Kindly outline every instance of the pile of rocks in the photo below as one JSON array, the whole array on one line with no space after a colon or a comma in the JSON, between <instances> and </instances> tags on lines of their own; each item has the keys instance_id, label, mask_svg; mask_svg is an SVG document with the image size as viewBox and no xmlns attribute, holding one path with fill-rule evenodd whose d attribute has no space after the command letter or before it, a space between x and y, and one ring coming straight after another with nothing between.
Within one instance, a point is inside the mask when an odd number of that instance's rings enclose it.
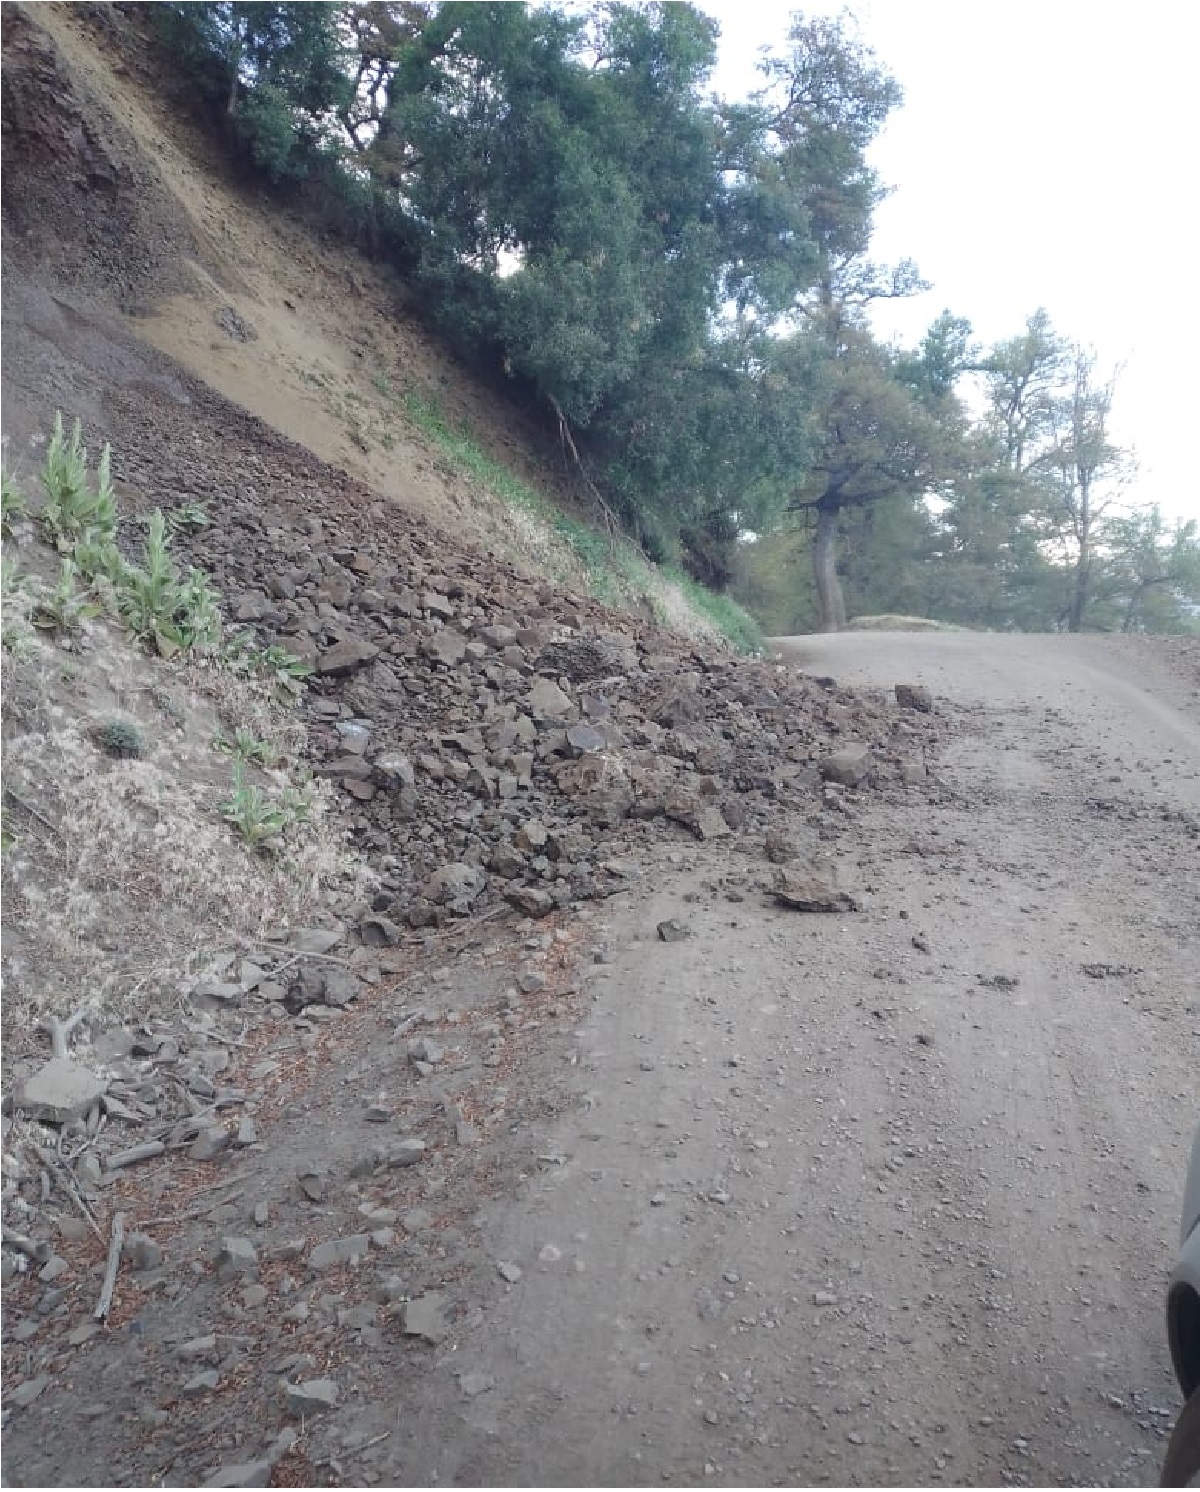
<instances>
[{"instance_id":1,"label":"pile of rocks","mask_svg":"<svg viewBox=\"0 0 1200 1492\"><path fill-rule=\"evenodd\" d=\"M636 846L663 835L699 839L762 833L781 808L808 811L853 789L918 780L923 745L938 728L937 718L766 662L692 643L555 587L507 562L460 548L252 420L237 417L254 428L235 482L206 465L164 467L164 445L156 441L152 462L136 449L117 456L120 474L159 501L165 484L176 501L208 500L214 523L181 541L227 596L230 624L252 632L257 646L280 645L313 668L305 702L314 769L339 784L356 843L381 875L371 936L379 942L505 901L530 917L624 888L638 873ZM225 428L220 450L228 453L234 431Z\"/></svg>"}]
</instances>

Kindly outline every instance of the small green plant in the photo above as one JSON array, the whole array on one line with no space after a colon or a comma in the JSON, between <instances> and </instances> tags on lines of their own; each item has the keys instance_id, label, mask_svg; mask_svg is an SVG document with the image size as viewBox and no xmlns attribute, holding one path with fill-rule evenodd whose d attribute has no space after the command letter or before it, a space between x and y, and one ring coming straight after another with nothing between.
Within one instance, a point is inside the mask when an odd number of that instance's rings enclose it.
<instances>
[{"instance_id":1,"label":"small green plant","mask_svg":"<svg viewBox=\"0 0 1200 1492\"><path fill-rule=\"evenodd\" d=\"M192 566L182 575L168 552L165 518L159 509L151 517L141 566L127 565L117 588L117 604L122 617L131 632L144 642L153 643L165 657L181 650L202 650L216 646L220 639L221 626L217 595L202 572Z\"/></svg>"},{"instance_id":2,"label":"small green plant","mask_svg":"<svg viewBox=\"0 0 1200 1492\"><path fill-rule=\"evenodd\" d=\"M226 641L223 655L226 662L234 672L243 674L254 673L264 676L271 682L278 696L286 700L294 700L302 691L303 681L312 674L312 667L276 643L261 649L253 647L253 635L245 632L235 634Z\"/></svg>"},{"instance_id":3,"label":"small green plant","mask_svg":"<svg viewBox=\"0 0 1200 1492\"><path fill-rule=\"evenodd\" d=\"M0 532L5 537L11 537L15 521L27 512L26 500L8 471L0 469Z\"/></svg>"},{"instance_id":4,"label":"small green plant","mask_svg":"<svg viewBox=\"0 0 1200 1492\"><path fill-rule=\"evenodd\" d=\"M234 757L239 761L256 763L265 767L273 766L278 759L278 753L271 743L259 739L246 729L237 728L232 738L220 734L214 742L215 748Z\"/></svg>"},{"instance_id":5,"label":"small green plant","mask_svg":"<svg viewBox=\"0 0 1200 1492\"><path fill-rule=\"evenodd\" d=\"M84 621L99 614L101 608L76 586L79 575L73 560L65 556L61 561L58 579L53 587L40 589L34 594L31 616L34 625L40 628L73 633L80 629Z\"/></svg>"},{"instance_id":6,"label":"small green plant","mask_svg":"<svg viewBox=\"0 0 1200 1492\"><path fill-rule=\"evenodd\" d=\"M140 759L144 752L144 741L138 726L131 720L120 717L115 717L102 724L97 733L97 739L100 746L108 755L118 759Z\"/></svg>"},{"instance_id":7,"label":"small green plant","mask_svg":"<svg viewBox=\"0 0 1200 1492\"><path fill-rule=\"evenodd\" d=\"M167 515L168 528L172 532L194 532L209 526L212 522L202 502L190 501L173 508Z\"/></svg>"},{"instance_id":8,"label":"small green plant","mask_svg":"<svg viewBox=\"0 0 1200 1492\"><path fill-rule=\"evenodd\" d=\"M70 550L79 539L91 534L110 539L115 535L117 518L115 497L111 482L111 451L107 443L103 449L97 467L94 492L89 485L86 448L82 445L80 421L76 420L69 441L65 435L61 412L55 415L54 432L48 447L40 478L48 498L41 516L50 538L59 549Z\"/></svg>"},{"instance_id":9,"label":"small green plant","mask_svg":"<svg viewBox=\"0 0 1200 1492\"><path fill-rule=\"evenodd\" d=\"M33 635L29 625L33 599L30 577L21 571L17 561L6 555L0 558L0 646L14 654L22 655L30 649Z\"/></svg>"},{"instance_id":10,"label":"small green plant","mask_svg":"<svg viewBox=\"0 0 1200 1492\"><path fill-rule=\"evenodd\" d=\"M256 848L264 847L281 835L297 818L292 806L285 801L273 801L259 786L245 782L243 763L236 760L233 771L233 792L231 797L219 806L221 815L238 830L247 843Z\"/></svg>"}]
</instances>

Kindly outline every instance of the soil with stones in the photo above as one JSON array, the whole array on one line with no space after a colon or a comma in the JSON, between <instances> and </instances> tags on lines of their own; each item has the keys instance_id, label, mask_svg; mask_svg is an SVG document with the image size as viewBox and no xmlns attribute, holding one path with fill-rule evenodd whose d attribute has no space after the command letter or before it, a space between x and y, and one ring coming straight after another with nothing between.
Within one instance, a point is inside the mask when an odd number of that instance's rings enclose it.
<instances>
[{"instance_id":1,"label":"soil with stones","mask_svg":"<svg viewBox=\"0 0 1200 1492\"><path fill-rule=\"evenodd\" d=\"M787 643L784 662L745 662L642 626L457 541L277 432L144 343L119 311L139 262L138 296L167 292L187 242L165 208L135 220L156 245L137 262L88 230L99 156L126 158L90 105L73 133L37 111L49 81L75 107L63 61L17 7L6 19L6 141L49 141L62 200L12 215L25 178L6 154L5 423L20 442L56 403L110 441L126 516L203 498L214 522L180 542L221 584L230 623L313 664L303 708L314 768L330 777L379 891L256 946L232 946L177 1012L137 1025L58 1031L67 1071L31 1049L17 1060L5 1129L4 1451L10 1484L87 1485L1150 1483L1176 1403L1160 1320L1196 1094L1200 948L1200 678L1186 649L1095 639L864 635ZM40 222L72 223L95 280L37 252ZM112 193L160 203L137 169L111 169Z\"/></svg>"}]
</instances>

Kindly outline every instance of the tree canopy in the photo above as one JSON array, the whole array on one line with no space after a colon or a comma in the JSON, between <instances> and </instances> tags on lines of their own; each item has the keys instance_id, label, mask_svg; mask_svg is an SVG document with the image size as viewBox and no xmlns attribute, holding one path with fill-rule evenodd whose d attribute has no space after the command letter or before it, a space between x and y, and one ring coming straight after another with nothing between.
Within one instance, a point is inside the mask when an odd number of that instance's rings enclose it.
<instances>
[{"instance_id":1,"label":"tree canopy","mask_svg":"<svg viewBox=\"0 0 1200 1492\"><path fill-rule=\"evenodd\" d=\"M216 113L234 150L277 191L324 202L325 220L396 265L449 342L481 366L505 373L512 396L541 411L571 456L583 490L660 558L675 554L711 585L746 579L772 546L809 559L814 625L840 626L847 611L884 594L987 625L1083 625L1119 614L1129 626L1161 621L1190 582L1189 536L1119 515L1127 462L1108 437L1113 388L1086 353L1067 344L1038 311L1019 335L981 352L967 323L947 310L915 349L882 346L870 330L872 302L924 288L913 264L879 265L869 257L873 212L884 194L867 154L902 95L846 21L794 16L785 47L762 63L760 84L746 99L722 99L710 89L719 33L713 20L689 3L422 3L220 3L155 6L180 70Z\"/></svg>"}]
</instances>

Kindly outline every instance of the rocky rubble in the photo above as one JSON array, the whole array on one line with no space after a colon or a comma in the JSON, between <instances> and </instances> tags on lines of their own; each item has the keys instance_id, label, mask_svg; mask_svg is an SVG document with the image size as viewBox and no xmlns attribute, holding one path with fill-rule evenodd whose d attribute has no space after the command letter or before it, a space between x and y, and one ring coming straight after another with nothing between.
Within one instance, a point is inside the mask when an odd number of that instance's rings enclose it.
<instances>
[{"instance_id":1,"label":"rocky rubble","mask_svg":"<svg viewBox=\"0 0 1200 1492\"><path fill-rule=\"evenodd\" d=\"M908 783L923 776L922 747L937 730L936 719L783 668L691 643L554 587L513 565L462 550L244 416L255 435L238 482L208 468L127 447L116 452L117 473L154 503L206 501L216 523L181 540L227 596L230 626L252 634L255 647L280 646L312 667L305 704L314 770L338 783L356 845L380 872L381 892L364 914L363 934L376 945L394 942L404 929L433 927L507 903L528 917L624 889L638 876L637 847L655 839L759 838L782 810L810 811L854 788Z\"/></svg>"}]
</instances>

